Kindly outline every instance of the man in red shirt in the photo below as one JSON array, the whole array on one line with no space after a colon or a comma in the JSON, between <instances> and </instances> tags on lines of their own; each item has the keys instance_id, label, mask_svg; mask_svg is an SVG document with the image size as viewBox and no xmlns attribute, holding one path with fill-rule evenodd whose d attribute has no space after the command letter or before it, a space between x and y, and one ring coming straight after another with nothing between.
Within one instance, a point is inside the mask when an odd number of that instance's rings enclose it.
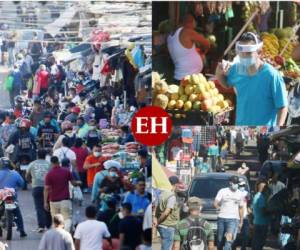
<instances>
[{"instance_id":1,"label":"man in red shirt","mask_svg":"<svg viewBox=\"0 0 300 250\"><path fill-rule=\"evenodd\" d=\"M93 184L94 178L96 174L104 169L103 164L105 161L110 159L110 157L106 157L102 156L101 151L101 145L96 145L93 147L93 151L92 154L87 157L84 164L83 168L86 169L87 169L87 183L89 188L91 188Z\"/></svg>"},{"instance_id":2,"label":"man in red shirt","mask_svg":"<svg viewBox=\"0 0 300 250\"><path fill-rule=\"evenodd\" d=\"M63 168L60 166L58 157L54 156L51 159L52 168L47 174L45 178L44 201L45 210L49 211L50 208L52 219L55 214L62 214L65 220L65 227L68 232L71 228L71 223L72 205L70 199L69 186L69 182L76 186L81 184L81 182L73 180L72 174L69 169Z\"/></svg>"},{"instance_id":3,"label":"man in red shirt","mask_svg":"<svg viewBox=\"0 0 300 250\"><path fill-rule=\"evenodd\" d=\"M87 157L89 153L87 148L83 146L83 142L81 138L76 138L74 147L71 148L74 153L75 151L76 156L77 168L78 174L79 172L80 179L82 183L82 188L85 193L87 190L87 171L83 167L85 160Z\"/></svg>"},{"instance_id":4,"label":"man in red shirt","mask_svg":"<svg viewBox=\"0 0 300 250\"><path fill-rule=\"evenodd\" d=\"M48 88L48 86L50 75L48 71L46 70L46 66L42 64L41 66L40 64L40 69L36 74L36 79L40 88L40 95L42 95L47 92Z\"/></svg>"}]
</instances>

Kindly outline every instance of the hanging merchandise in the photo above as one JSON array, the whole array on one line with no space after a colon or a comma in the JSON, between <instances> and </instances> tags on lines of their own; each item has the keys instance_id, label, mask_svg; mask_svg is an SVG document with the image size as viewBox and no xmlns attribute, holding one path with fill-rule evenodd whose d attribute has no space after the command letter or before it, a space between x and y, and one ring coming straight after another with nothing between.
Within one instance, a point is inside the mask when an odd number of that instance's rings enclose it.
<instances>
[{"instance_id":1,"label":"hanging merchandise","mask_svg":"<svg viewBox=\"0 0 300 250\"><path fill-rule=\"evenodd\" d=\"M192 144L193 142L193 134L191 129L189 128L182 128L182 135L181 135L183 143Z\"/></svg>"},{"instance_id":2,"label":"hanging merchandise","mask_svg":"<svg viewBox=\"0 0 300 250\"><path fill-rule=\"evenodd\" d=\"M91 42L95 43L94 44L94 47L98 50L100 50L103 42L107 42L110 41L110 34L108 32L100 30L94 30L90 35L91 39L90 37Z\"/></svg>"}]
</instances>

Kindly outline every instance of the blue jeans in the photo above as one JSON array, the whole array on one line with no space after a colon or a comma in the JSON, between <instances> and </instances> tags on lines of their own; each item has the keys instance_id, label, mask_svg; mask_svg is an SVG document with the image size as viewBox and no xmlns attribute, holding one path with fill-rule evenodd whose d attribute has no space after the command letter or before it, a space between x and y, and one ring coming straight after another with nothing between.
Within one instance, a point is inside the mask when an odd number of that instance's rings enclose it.
<instances>
[{"instance_id":1,"label":"blue jeans","mask_svg":"<svg viewBox=\"0 0 300 250\"><path fill-rule=\"evenodd\" d=\"M173 245L174 236L175 230L175 228L169 227L165 228L165 227L158 226L158 231L160 235L161 239L161 250L171 250Z\"/></svg>"},{"instance_id":2,"label":"blue jeans","mask_svg":"<svg viewBox=\"0 0 300 250\"><path fill-rule=\"evenodd\" d=\"M268 225L254 225L254 230L252 242L252 250L262 250L265 244L266 239L268 230Z\"/></svg>"},{"instance_id":3,"label":"blue jeans","mask_svg":"<svg viewBox=\"0 0 300 250\"><path fill-rule=\"evenodd\" d=\"M20 233L24 233L25 232L24 228L24 224L23 219L20 208L19 207L18 205L17 208L14 210L13 211L15 218L15 222L17 225L17 229Z\"/></svg>"},{"instance_id":4,"label":"blue jeans","mask_svg":"<svg viewBox=\"0 0 300 250\"><path fill-rule=\"evenodd\" d=\"M32 190L32 194L34 201L35 208L36 210L38 225L39 228L46 228L44 227L50 228L51 226L51 221L52 221L50 212L46 211L44 208L44 193L43 195L44 188L42 187L34 187Z\"/></svg>"},{"instance_id":5,"label":"blue jeans","mask_svg":"<svg viewBox=\"0 0 300 250\"><path fill-rule=\"evenodd\" d=\"M238 231L239 221L238 219L232 219L218 218L217 227L217 249L219 250L223 250L223 239L226 234L231 234L233 238L229 241L226 240L226 236L225 238L225 241L224 250L231 250L233 242L236 237Z\"/></svg>"},{"instance_id":6,"label":"blue jeans","mask_svg":"<svg viewBox=\"0 0 300 250\"><path fill-rule=\"evenodd\" d=\"M247 245L248 241L249 229L249 222L248 218L244 218L243 223L243 225L241 229L241 232L238 239L237 238L232 247L234 250L239 245L241 246L241 250L246 250Z\"/></svg>"}]
</instances>

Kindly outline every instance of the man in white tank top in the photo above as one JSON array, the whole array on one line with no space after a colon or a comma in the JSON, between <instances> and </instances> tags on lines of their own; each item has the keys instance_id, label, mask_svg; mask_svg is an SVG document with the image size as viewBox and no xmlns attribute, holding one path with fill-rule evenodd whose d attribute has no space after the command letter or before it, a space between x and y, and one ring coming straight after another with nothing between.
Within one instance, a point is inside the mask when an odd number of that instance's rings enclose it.
<instances>
[{"instance_id":1,"label":"man in white tank top","mask_svg":"<svg viewBox=\"0 0 300 250\"><path fill-rule=\"evenodd\" d=\"M185 76L201 72L203 68L203 63L199 53L197 52L195 43L200 43L204 47L208 49L210 45L208 40L207 40L201 35L195 31L196 26L196 22L193 16L188 13L184 18L183 22L183 26L178 28L175 33L169 36L167 40L168 48L171 57L175 66L174 79L178 80L182 80Z\"/></svg>"}]
</instances>

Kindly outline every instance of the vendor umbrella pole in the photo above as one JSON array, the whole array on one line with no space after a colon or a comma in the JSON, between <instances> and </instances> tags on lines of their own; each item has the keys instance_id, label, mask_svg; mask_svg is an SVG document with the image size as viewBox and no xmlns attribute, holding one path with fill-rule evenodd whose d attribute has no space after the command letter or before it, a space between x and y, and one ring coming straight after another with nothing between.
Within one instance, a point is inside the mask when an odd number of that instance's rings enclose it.
<instances>
[{"instance_id":1,"label":"vendor umbrella pole","mask_svg":"<svg viewBox=\"0 0 300 250\"><path fill-rule=\"evenodd\" d=\"M127 100L126 91L124 91L124 110L126 110L127 104Z\"/></svg>"},{"instance_id":2,"label":"vendor umbrella pole","mask_svg":"<svg viewBox=\"0 0 300 250\"><path fill-rule=\"evenodd\" d=\"M255 9L257 10L252 14L248 20L244 25L239 32L232 41L227 48L224 53L224 58L232 48L236 42L246 29L248 26L259 12L259 9Z\"/></svg>"}]
</instances>

